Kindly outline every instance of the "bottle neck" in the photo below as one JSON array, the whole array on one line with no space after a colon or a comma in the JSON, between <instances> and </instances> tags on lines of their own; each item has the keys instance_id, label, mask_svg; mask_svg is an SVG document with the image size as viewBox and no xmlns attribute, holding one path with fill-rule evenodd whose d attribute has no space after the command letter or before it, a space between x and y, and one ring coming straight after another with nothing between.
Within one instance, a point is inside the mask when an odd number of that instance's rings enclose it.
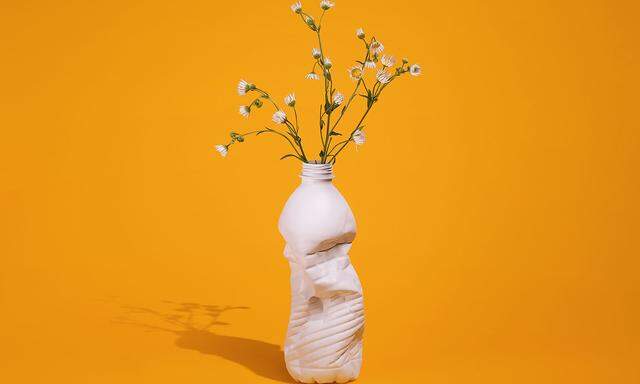
<instances>
[{"instance_id":1,"label":"bottle neck","mask_svg":"<svg viewBox=\"0 0 640 384\"><path fill-rule=\"evenodd\" d=\"M333 166L329 164L303 163L302 164L302 172L301 174L302 182L330 182L334 177L333 170Z\"/></svg>"}]
</instances>

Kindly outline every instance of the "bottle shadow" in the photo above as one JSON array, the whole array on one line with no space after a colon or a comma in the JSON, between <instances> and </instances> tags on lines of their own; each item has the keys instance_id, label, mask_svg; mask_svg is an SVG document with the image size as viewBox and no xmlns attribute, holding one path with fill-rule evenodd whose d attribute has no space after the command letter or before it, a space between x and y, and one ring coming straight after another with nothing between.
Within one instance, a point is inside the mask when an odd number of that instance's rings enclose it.
<instances>
[{"instance_id":1,"label":"bottle shadow","mask_svg":"<svg viewBox=\"0 0 640 384\"><path fill-rule=\"evenodd\" d=\"M148 308L132 306L121 306L125 311L124 315L117 317L114 322L120 324L125 324L144 328L153 331L168 332L176 336L175 345L180 348L197 351L204 354L217 356L244 366L257 375L273 380L288 383L294 383L285 368L283 352L279 345L252 339L218 334L211 330L215 326L224 326L229 324L218 320L223 313L233 310L244 310L249 308L240 306L236 307L229 306L207 305L185 302L178 303L169 301L162 301L173 308L166 310L159 310Z\"/></svg>"}]
</instances>

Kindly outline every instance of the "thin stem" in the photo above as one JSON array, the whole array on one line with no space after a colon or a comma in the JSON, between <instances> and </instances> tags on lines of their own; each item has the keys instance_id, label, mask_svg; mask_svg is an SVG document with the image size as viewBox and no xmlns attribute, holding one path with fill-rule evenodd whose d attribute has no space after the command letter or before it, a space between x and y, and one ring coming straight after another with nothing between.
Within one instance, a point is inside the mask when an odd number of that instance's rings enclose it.
<instances>
[{"instance_id":1,"label":"thin stem","mask_svg":"<svg viewBox=\"0 0 640 384\"><path fill-rule=\"evenodd\" d=\"M298 116L297 111L294 104L294 106L293 108L295 117L296 133L300 132L299 131L299 129Z\"/></svg>"},{"instance_id":2,"label":"thin stem","mask_svg":"<svg viewBox=\"0 0 640 384\"><path fill-rule=\"evenodd\" d=\"M325 161L328 156L327 150L330 146L332 141L331 134L335 129L345 114L352 101L354 98L361 83L363 83L366 89L366 85L363 79L364 75L365 65L363 64L361 66L362 73L360 78L356 84L352 93L349 99L341 111L340 115L328 132L327 136L328 138L328 142L325 147ZM365 44L366 50L365 58L363 62L364 63L368 60L370 56L369 45L363 40Z\"/></svg>"},{"instance_id":3,"label":"thin stem","mask_svg":"<svg viewBox=\"0 0 640 384\"><path fill-rule=\"evenodd\" d=\"M296 153L298 158L302 161L306 162L306 160L303 160L300 153L288 137L280 132L276 130L266 127L265 128L267 129L262 131L265 132L269 132L277 134L283 137L291 146Z\"/></svg>"},{"instance_id":4,"label":"thin stem","mask_svg":"<svg viewBox=\"0 0 640 384\"><path fill-rule=\"evenodd\" d=\"M346 140L335 154L331 155L335 161L336 156L352 141L353 135L360 126L369 112L373 106L369 106L360 120L356 126L350 134L348 140Z\"/></svg>"}]
</instances>

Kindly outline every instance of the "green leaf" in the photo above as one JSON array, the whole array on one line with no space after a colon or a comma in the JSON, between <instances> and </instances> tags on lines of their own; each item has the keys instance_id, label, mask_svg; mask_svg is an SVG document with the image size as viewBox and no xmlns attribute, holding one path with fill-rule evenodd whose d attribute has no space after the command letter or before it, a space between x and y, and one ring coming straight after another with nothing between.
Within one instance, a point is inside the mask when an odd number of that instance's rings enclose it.
<instances>
[{"instance_id":1,"label":"green leaf","mask_svg":"<svg viewBox=\"0 0 640 384\"><path fill-rule=\"evenodd\" d=\"M296 155L292 154L287 154L283 156L279 159L282 160L289 157L297 157Z\"/></svg>"},{"instance_id":2,"label":"green leaf","mask_svg":"<svg viewBox=\"0 0 640 384\"><path fill-rule=\"evenodd\" d=\"M324 150L321 150L319 154L320 157L323 157L324 155Z\"/></svg>"},{"instance_id":3,"label":"green leaf","mask_svg":"<svg viewBox=\"0 0 640 384\"><path fill-rule=\"evenodd\" d=\"M239 135L234 138L239 142L244 142L244 137L243 137Z\"/></svg>"},{"instance_id":4,"label":"green leaf","mask_svg":"<svg viewBox=\"0 0 640 384\"><path fill-rule=\"evenodd\" d=\"M342 135L342 134L336 131L331 131L330 134L332 136L337 136Z\"/></svg>"}]
</instances>

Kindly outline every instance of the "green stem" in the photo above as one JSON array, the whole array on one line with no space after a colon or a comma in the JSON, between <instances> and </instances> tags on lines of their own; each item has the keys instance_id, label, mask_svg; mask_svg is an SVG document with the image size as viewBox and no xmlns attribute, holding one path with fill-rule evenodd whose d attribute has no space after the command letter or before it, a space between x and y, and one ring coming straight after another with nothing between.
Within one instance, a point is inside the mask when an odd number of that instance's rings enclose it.
<instances>
[{"instance_id":1,"label":"green stem","mask_svg":"<svg viewBox=\"0 0 640 384\"><path fill-rule=\"evenodd\" d=\"M337 156L352 140L353 135L360 126L371 109L372 106L369 106L360 120L349 136L349 139L345 141L335 154L331 155L335 162L336 155Z\"/></svg>"},{"instance_id":2,"label":"green stem","mask_svg":"<svg viewBox=\"0 0 640 384\"><path fill-rule=\"evenodd\" d=\"M283 137L290 145L296 153L298 158L302 161L307 162L306 159L304 161L301 154L297 149L295 146L287 136L280 132L276 130L266 127L265 126L266 130L261 131L264 132L269 132L277 134Z\"/></svg>"}]
</instances>

